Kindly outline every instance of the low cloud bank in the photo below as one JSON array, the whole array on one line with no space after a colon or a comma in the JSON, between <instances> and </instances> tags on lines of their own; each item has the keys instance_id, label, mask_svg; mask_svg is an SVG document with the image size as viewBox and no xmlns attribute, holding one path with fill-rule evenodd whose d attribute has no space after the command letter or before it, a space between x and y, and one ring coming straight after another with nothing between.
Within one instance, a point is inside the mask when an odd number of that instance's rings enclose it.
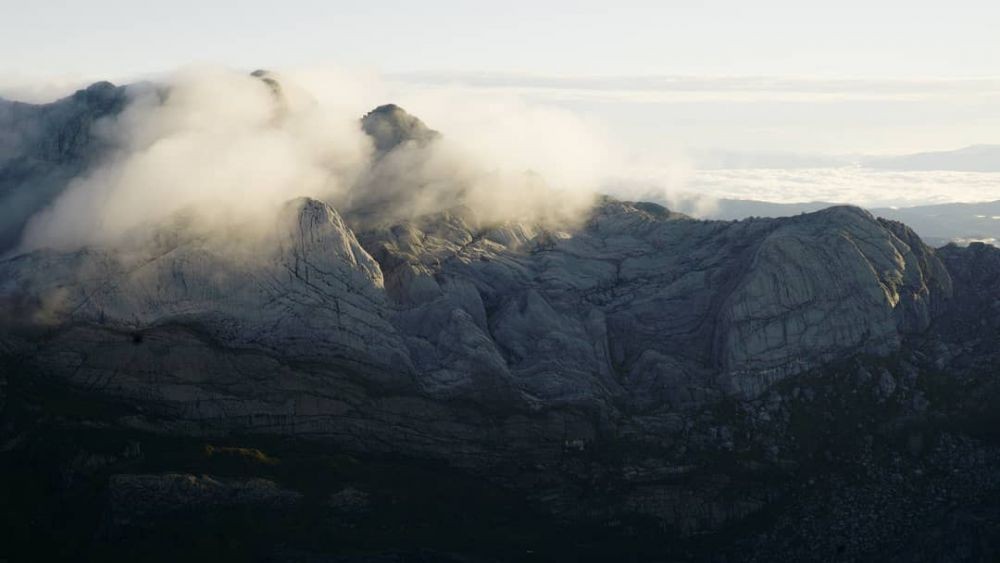
<instances>
[{"instance_id":1,"label":"low cloud bank","mask_svg":"<svg viewBox=\"0 0 1000 563\"><path fill-rule=\"evenodd\" d=\"M718 199L758 200L779 203L818 202L846 203L868 207L906 207L941 203L994 201L1000 198L1000 174L990 173L939 171L886 171L853 166L842 166L833 168L700 170L685 179L687 191Z\"/></svg>"}]
</instances>

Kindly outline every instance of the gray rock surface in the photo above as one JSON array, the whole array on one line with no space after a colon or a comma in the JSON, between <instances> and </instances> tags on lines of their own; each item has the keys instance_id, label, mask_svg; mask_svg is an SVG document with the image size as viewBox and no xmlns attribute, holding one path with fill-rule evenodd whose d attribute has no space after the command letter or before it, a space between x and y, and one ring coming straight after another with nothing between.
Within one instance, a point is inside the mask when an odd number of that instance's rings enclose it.
<instances>
[{"instance_id":1,"label":"gray rock surface","mask_svg":"<svg viewBox=\"0 0 1000 563\"><path fill-rule=\"evenodd\" d=\"M387 290L404 309L398 326L419 340L409 340L412 350L429 350L450 323L467 322L466 334L482 333L487 350L506 361L483 360L480 365L505 367L526 392L549 401L631 394L646 396L652 387L708 386L715 375L750 396L783 377L855 351L885 354L897 348L902 334L926 330L934 303L948 299L951 289L947 272L915 236L905 241L859 208L837 208L793 219L729 223L696 221L655 206L606 201L598 205L586 225L572 231L552 232L523 224L477 230L474 217L446 213L431 225L411 223L361 235L362 240L384 267Z\"/></svg>"},{"instance_id":2,"label":"gray rock surface","mask_svg":"<svg viewBox=\"0 0 1000 563\"><path fill-rule=\"evenodd\" d=\"M462 209L362 233L360 243L336 211L321 202L302 200L290 203L274 230L278 250L248 257L203 239L165 236L155 251L137 256L97 249L65 254L42 251L0 262L0 290L7 303L35 304L33 318L73 329L74 339L94 330L128 333L89 366L65 352L42 360L53 371L105 380L118 364L133 365L154 344L169 350L165 326L185 327L184 341L199 340L207 357L215 347L272 358L286 369L305 373L344 370L352 381L394 392L416 392L436 400L468 399L492 404L609 406L623 399L639 405L695 406L719 391L753 397L783 378L857 351L885 354L899 348L901 335L926 328L934 304L949 297L950 279L934 255L914 237L907 243L861 209L839 208L791 219L729 223L696 221L653 206L607 200L596 206L587 224L562 232L529 225L479 225L470 211ZM215 390L220 382L241 380L235 369L204 371L193 351L185 356L166 354L172 364L144 358ZM248 403L245 416L260 414Z\"/></svg>"}]
</instances>

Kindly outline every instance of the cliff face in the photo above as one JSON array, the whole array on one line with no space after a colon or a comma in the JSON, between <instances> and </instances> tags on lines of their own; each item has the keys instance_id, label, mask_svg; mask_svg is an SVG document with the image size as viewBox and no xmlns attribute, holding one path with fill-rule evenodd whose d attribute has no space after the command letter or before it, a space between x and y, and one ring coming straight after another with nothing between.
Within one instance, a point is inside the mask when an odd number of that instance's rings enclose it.
<instances>
[{"instance_id":1,"label":"cliff face","mask_svg":"<svg viewBox=\"0 0 1000 563\"><path fill-rule=\"evenodd\" d=\"M342 368L365 382L445 401L456 399L538 406L575 404L613 410L612 405L691 407L723 393L754 397L782 378L858 352L884 355L898 349L902 334L923 332L952 289L949 274L932 251L902 225L880 221L860 209L843 207L785 219L726 222L697 221L655 205L602 199L583 221L560 230L529 223L486 224L465 207L392 223L370 221L372 205L354 204L346 220L331 206L311 199L289 202L275 224L264 229L260 253L189 232L181 224L161 228L152 243L131 248L89 249L68 253L39 251L0 262L1 298L36 310L31 316L57 327L140 334L176 325L232 354L250 351L292 364ZM67 123L46 125L33 143L46 156L52 143L62 147L51 158L68 162L98 149L60 138L89 138L82 121L94 122L120 102L121 90L97 84L71 98L32 111L70 116ZM373 137L379 159L404 149L431 144L439 135L396 106L382 106L365 116L361 127ZM134 354L138 344L124 338L120 347ZM81 366L69 361L63 371L79 374Z\"/></svg>"},{"instance_id":2,"label":"cliff face","mask_svg":"<svg viewBox=\"0 0 1000 563\"><path fill-rule=\"evenodd\" d=\"M336 366L371 384L446 401L455 399L548 406L579 404L614 410L613 404L693 406L721 393L754 397L781 379L857 352L885 355L899 349L902 335L927 329L935 305L949 299L951 280L936 256L913 236L907 242L860 209L838 208L789 219L732 223L696 221L652 206L606 200L595 207L588 222L567 231L551 231L529 224L479 225L472 213L461 209L362 233L360 242L335 209L314 200L291 201L268 237L276 251L252 254L202 238L164 235L153 248L31 253L0 263L3 297L8 303L37 304L35 315L56 327L141 334L177 325L233 355L247 351L280 361L330 371ZM118 346L132 356L147 343L122 338ZM80 374L80 364L47 361L58 371ZM231 402L229 409L253 417L255 407ZM235 382L240 376L213 371L211 376Z\"/></svg>"},{"instance_id":3,"label":"cliff face","mask_svg":"<svg viewBox=\"0 0 1000 563\"><path fill-rule=\"evenodd\" d=\"M798 217L779 226L760 243L740 284L728 298L720 322L716 351L725 369L767 382L790 372L807 369L842 356L848 349L882 355L898 349L901 335L927 330L934 310L951 296L951 279L940 261L913 233L900 226L896 232L861 209L842 207ZM756 384L737 381L742 388L750 391Z\"/></svg>"}]
</instances>

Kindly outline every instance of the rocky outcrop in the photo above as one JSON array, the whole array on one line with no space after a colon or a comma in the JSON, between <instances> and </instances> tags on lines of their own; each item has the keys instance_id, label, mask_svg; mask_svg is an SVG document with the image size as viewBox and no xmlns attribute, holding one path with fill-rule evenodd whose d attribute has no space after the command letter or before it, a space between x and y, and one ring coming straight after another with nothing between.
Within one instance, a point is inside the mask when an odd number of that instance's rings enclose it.
<instances>
[{"instance_id":1,"label":"rocky outcrop","mask_svg":"<svg viewBox=\"0 0 1000 563\"><path fill-rule=\"evenodd\" d=\"M787 373L801 371L845 355L850 350L883 355L899 347L901 335L927 330L935 307L951 296L950 276L930 249L905 227L875 221L871 215L857 208L839 207L789 220L767 235L751 257L748 274L726 300L716 338L716 355L724 369L737 375L735 383L751 393Z\"/></svg>"},{"instance_id":2,"label":"rocky outcrop","mask_svg":"<svg viewBox=\"0 0 1000 563\"><path fill-rule=\"evenodd\" d=\"M670 452L704 425L690 421L728 396L752 400L786 377L859 350L881 353L897 350L909 324L893 307L908 300L917 308L944 299L948 278L920 264L937 260L928 248L913 248L861 210L843 208L781 221L700 222L655 206L607 200L596 206L586 222L561 230L523 224L483 224L466 208L355 233L332 207L314 200L291 201L271 229L248 245L219 245L219 241L172 229L131 251L96 249L67 253L41 251L0 261L0 297L16 318L6 320L3 342L11 356L30 372L88 394L126 401L142 410L118 417L115 423L130 428L185 436L276 435L320 440L348 450L435 459L531 485L555 513L574 513L575 494L563 479L582 470L574 460L627 441ZM687 533L722 526L764 506L774 491L746 488L733 506L728 488L689 490L641 476L616 505L621 512L647 514ZM783 342L754 353L753 323L782 325ZM562 467L526 479L514 467ZM733 431L721 429L708 442L731 443ZM906 279L925 280L927 289Z\"/></svg>"},{"instance_id":3,"label":"rocky outcrop","mask_svg":"<svg viewBox=\"0 0 1000 563\"><path fill-rule=\"evenodd\" d=\"M133 251L97 249L62 254L46 251L19 256L5 263L1 277L6 296L19 296L39 304L39 312L53 322L87 323L98 327L130 333L141 339L142 332L160 325L190 326L220 345L235 348L253 349L307 362L329 362L365 372L378 381L407 379L410 370L406 358L398 355L402 342L388 321L379 266L358 243L335 210L318 202L300 199L289 203L271 231L259 236L264 251L258 253L244 245L217 244L214 240L168 231Z\"/></svg>"},{"instance_id":4,"label":"rocky outcrop","mask_svg":"<svg viewBox=\"0 0 1000 563\"><path fill-rule=\"evenodd\" d=\"M948 299L951 289L949 276L932 252L914 237L903 240L861 209L838 208L793 219L731 223L698 222L653 206L607 201L596 208L588 224L572 231L551 232L518 224L477 231L474 218L445 214L433 225L414 223L362 234L362 239L383 266L390 294L402 310L400 330L411 333L410 347L443 345L434 341L450 323L467 318L466 335L483 334L485 349L505 362L486 360L478 363L507 369L529 394L546 399L602 398L629 393L645 397L656 387L682 402L686 396L704 396L713 373L751 396L781 378L856 351L885 354L898 348L902 334L926 330L935 307Z\"/></svg>"}]
</instances>

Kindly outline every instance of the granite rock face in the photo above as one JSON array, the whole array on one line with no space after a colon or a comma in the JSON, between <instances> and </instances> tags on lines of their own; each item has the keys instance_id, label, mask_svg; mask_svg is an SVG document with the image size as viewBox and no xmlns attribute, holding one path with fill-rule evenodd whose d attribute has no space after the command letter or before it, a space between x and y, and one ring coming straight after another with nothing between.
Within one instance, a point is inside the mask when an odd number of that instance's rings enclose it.
<instances>
[{"instance_id":1,"label":"granite rock face","mask_svg":"<svg viewBox=\"0 0 1000 563\"><path fill-rule=\"evenodd\" d=\"M901 335L927 330L934 307L951 296L950 276L935 256L912 232L899 225L897 233L858 208L832 208L785 223L767 235L753 256L746 276L726 301L716 342L716 354L725 370L768 381L783 373L799 371L843 356L849 349L883 355L898 348ZM737 385L749 391L754 387L737 379Z\"/></svg>"},{"instance_id":2,"label":"granite rock face","mask_svg":"<svg viewBox=\"0 0 1000 563\"><path fill-rule=\"evenodd\" d=\"M747 395L758 394L768 383L856 351L885 354L899 347L901 335L926 329L935 304L947 301L951 291L949 275L930 251L914 237L906 242L861 209L837 208L792 219L733 223L695 221L650 204L633 204L608 200L596 206L588 222L573 231L557 232L516 224L477 230L474 218L459 213L362 234L363 242L383 265L387 290L402 309L400 329L418 339L409 341L418 363L436 370L430 350L454 343L437 341L452 323L465 322L467 335L481 335L486 356L477 363L510 373L524 391L535 397L559 402L624 396L647 397L654 388L683 398L683 387L709 387L712 381L724 383Z\"/></svg>"},{"instance_id":3,"label":"granite rock face","mask_svg":"<svg viewBox=\"0 0 1000 563\"><path fill-rule=\"evenodd\" d=\"M383 155L406 143L424 145L438 138L440 134L426 126L422 121L394 104L386 104L376 108L364 116L361 122L363 130L372 138L376 152Z\"/></svg>"},{"instance_id":4,"label":"granite rock face","mask_svg":"<svg viewBox=\"0 0 1000 563\"><path fill-rule=\"evenodd\" d=\"M116 330L136 335L169 326L182 326L230 352L250 351L300 365L335 366L388 389L412 389L435 399L472 399L480 402L609 405L621 400L682 406L719 392L756 396L780 379L855 352L886 354L898 348L902 335L926 329L936 304L950 298L950 278L936 257L915 238L906 242L861 209L839 208L789 219L732 223L700 222L652 206L606 200L598 204L585 224L561 232L524 224L482 225L465 209L362 232L360 241L334 209L315 200L291 201L275 229L276 250L248 256L205 239L163 236L158 246L129 253L94 249L65 254L43 251L15 257L0 263L3 297L8 303L35 304L34 316L58 325ZM130 351L142 342L122 341L122 348Z\"/></svg>"},{"instance_id":5,"label":"granite rock face","mask_svg":"<svg viewBox=\"0 0 1000 563\"><path fill-rule=\"evenodd\" d=\"M70 315L64 320L132 332L139 338L143 330L171 324L195 327L215 342L225 346L274 352L306 362L331 359L392 377L408 375L406 360L391 353L402 346L387 318L380 266L363 250L335 210L314 200L289 201L273 232L266 235L268 251L252 255L196 237L189 238L169 232L136 250L86 250L65 254L44 251L20 256L7 261L2 283L8 295L30 296L50 315Z\"/></svg>"}]
</instances>

